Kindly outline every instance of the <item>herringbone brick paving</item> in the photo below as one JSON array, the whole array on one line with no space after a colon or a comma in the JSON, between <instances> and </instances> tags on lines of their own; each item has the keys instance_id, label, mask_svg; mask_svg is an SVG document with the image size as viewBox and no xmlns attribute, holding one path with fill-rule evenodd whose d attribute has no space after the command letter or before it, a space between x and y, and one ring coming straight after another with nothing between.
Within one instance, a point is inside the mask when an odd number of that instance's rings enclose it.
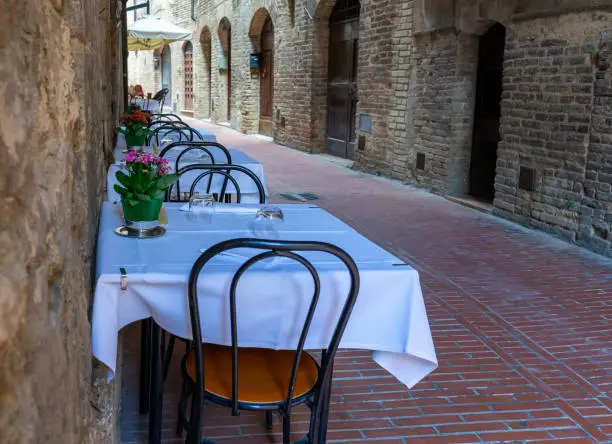
<instances>
[{"instance_id":1,"label":"herringbone brick paving","mask_svg":"<svg viewBox=\"0 0 612 444\"><path fill-rule=\"evenodd\" d=\"M612 262L537 232L533 232L398 183L366 175L327 161L222 128L192 121L217 133L220 142L242 150L264 163L268 185L273 201L282 202L277 193L310 192L320 196L319 204L419 270L440 368L410 391L372 361L368 351L344 351L339 355L335 373L329 436L329 443L394 443L549 442L558 441L572 443L612 441L612 350L609 321L612 316L610 266ZM138 327L127 327L123 381L122 436L123 443L146 442L148 418L138 415ZM265 432L262 415L245 414L233 419L225 409L207 409L205 434L221 443L267 443L280 440L278 426L272 436ZM164 443L182 442L174 433L179 383L178 354L166 388L164 423ZM305 431L309 415L302 411L295 416L296 433Z\"/></svg>"}]
</instances>

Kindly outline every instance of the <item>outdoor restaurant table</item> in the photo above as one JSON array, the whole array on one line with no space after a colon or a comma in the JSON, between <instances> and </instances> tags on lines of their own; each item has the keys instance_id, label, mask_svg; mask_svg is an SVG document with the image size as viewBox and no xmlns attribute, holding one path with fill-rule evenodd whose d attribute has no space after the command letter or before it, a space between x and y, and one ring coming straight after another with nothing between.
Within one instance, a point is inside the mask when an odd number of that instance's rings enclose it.
<instances>
[{"instance_id":1,"label":"outdoor restaurant table","mask_svg":"<svg viewBox=\"0 0 612 444\"><path fill-rule=\"evenodd\" d=\"M141 109L145 111L149 111L155 113L161 112L160 105L161 105L160 101L152 99L142 99L139 98L130 100L130 105L138 105Z\"/></svg>"},{"instance_id":2,"label":"outdoor restaurant table","mask_svg":"<svg viewBox=\"0 0 612 444\"><path fill-rule=\"evenodd\" d=\"M236 149L229 148L228 150L231 156L232 164L242 166L252 171L262 183L267 201L268 196L263 165L259 162L241 151ZM118 183L116 177L116 172L121 169L121 162L126 155L125 149L117 146L114 151L115 164L110 165L107 175L107 201L113 202L120 201L120 196L114 189L114 185ZM235 178L240 188L242 203L259 203L259 194L256 184L246 174L233 170L230 175ZM209 156L199 151L194 150L183 157L179 166L183 167L195 163L211 163ZM180 187L182 191L188 191L193 181L201 172L197 171L190 171L180 179ZM227 163L227 158L221 149L212 146L207 148L214 157L214 164ZM223 183L223 176L215 175L211 187L211 192L219 192ZM167 153L166 157L169 161L171 166L174 167L176 157L180 151L180 147ZM196 191L205 191L208 181L203 179L197 186ZM234 184L227 182L227 194L235 194ZM152 152L152 148L145 146L145 151Z\"/></svg>"},{"instance_id":3,"label":"outdoor restaurant table","mask_svg":"<svg viewBox=\"0 0 612 444\"><path fill-rule=\"evenodd\" d=\"M360 288L356 303L340 345L341 348L372 350L374 360L408 387L413 386L438 366L417 272L413 269L321 208L308 204L278 205L284 213L284 221L257 221L254 216L259 205L220 204L215 212L194 213L180 210L181 204L166 204L169 222L165 236L152 239L123 238L114 233L114 229L123 223L121 206L106 201L102 207L97 248L96 277L92 325L92 351L94 356L108 367L111 379L116 369L118 333L125 326L136 321L152 318L157 326L179 337L191 338L187 296L188 277L193 264L202 252L221 241L241 237L255 237L282 240L329 242L345 250L355 261L360 274ZM285 258L274 258L257 265L243 276L238 287L238 334L240 346L276 349L294 349L301 331L299 319L304 319L313 290L312 279L307 271ZM199 292L203 337L206 342L224 345L230 345L228 288L235 272L257 250L241 249L214 258L203 270L199 283ZM303 254L318 269L321 282L320 298L304 349L319 350L326 348L349 290L348 271L338 260L322 252L307 252ZM160 436L160 408L150 414L150 436ZM128 286L122 291L120 268L125 268ZM159 382L159 361L153 372ZM152 399L162 400L162 393L157 392ZM161 360L158 348L156 360Z\"/></svg>"},{"instance_id":4,"label":"outdoor restaurant table","mask_svg":"<svg viewBox=\"0 0 612 444\"><path fill-rule=\"evenodd\" d=\"M205 130L201 128L191 128L202 136L202 141L207 142L217 142L216 136L212 132ZM120 149L126 149L127 147L125 136L123 133L117 133L117 143L115 149L119 148Z\"/></svg>"}]
</instances>

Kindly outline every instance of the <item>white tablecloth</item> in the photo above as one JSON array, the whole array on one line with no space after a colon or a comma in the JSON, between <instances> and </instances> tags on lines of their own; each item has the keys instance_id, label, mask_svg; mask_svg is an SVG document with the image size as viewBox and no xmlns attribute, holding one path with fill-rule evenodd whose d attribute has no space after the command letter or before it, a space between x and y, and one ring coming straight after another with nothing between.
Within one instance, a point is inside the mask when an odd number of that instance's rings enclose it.
<instances>
[{"instance_id":1,"label":"white tablecloth","mask_svg":"<svg viewBox=\"0 0 612 444\"><path fill-rule=\"evenodd\" d=\"M205 129L194 128L195 131L199 133L202 138L201 142L202 141L207 142L217 142L216 136L211 132L204 130ZM127 144L126 142L125 135L121 133L118 133L117 142L115 149L116 150L118 149L123 150L127 148ZM199 139L195 141L200 141Z\"/></svg>"},{"instance_id":2,"label":"white tablecloth","mask_svg":"<svg viewBox=\"0 0 612 444\"><path fill-rule=\"evenodd\" d=\"M151 99L130 99L130 105L139 105L143 111L149 111L153 113L160 113L160 101L155 100Z\"/></svg>"},{"instance_id":3,"label":"white tablecloth","mask_svg":"<svg viewBox=\"0 0 612 444\"><path fill-rule=\"evenodd\" d=\"M267 201L268 194L265 179L263 165L241 151L230 148L228 150L231 156L232 164L242 166L252 171L262 183ZM232 171L231 176L236 179L240 188L242 203L259 203L259 196L257 187L253 180L241 172ZM120 201L120 196L114 189L114 185L118 183L116 177L116 172L121 169L120 163L126 155L125 149L118 146L114 151L116 163L110 166L107 175L107 200L111 202ZM197 163L211 163L209 157L204 153L195 150L182 157L179 167ZM180 186L181 192L188 192L194 179L203 171L192 171L185 174L180 180ZM227 163L227 159L223 151L216 147L207 147L214 158L214 164ZM214 175L210 192L216 193L220 191L224 180L223 176ZM175 164L176 157L180 152L179 148L169 151L166 156L173 168ZM202 179L197 186L198 191L206 191L208 179ZM232 183L228 181L227 190L228 194L235 194L236 190Z\"/></svg>"},{"instance_id":4,"label":"white tablecloth","mask_svg":"<svg viewBox=\"0 0 612 444\"><path fill-rule=\"evenodd\" d=\"M253 214L196 214L179 211L177 204L167 204L169 223L167 232L163 237L143 240L122 238L112 231L122 223L120 206L104 202L101 215L97 255L97 282L93 309L92 348L94 356L115 372L118 331L130 323L151 317L165 330L185 339L191 337L186 290L190 269L201 252L220 241L238 237L264 237L285 240L309 240L329 242L346 250L357 263L361 280L359 296L341 343L342 348L373 350L373 359L410 388L438 366L417 272L322 209L308 205L281 205L286 220L271 222L275 229L266 233ZM304 269L284 258L276 258L260 264L243 276L238 288L238 333L240 346L291 350L296 344L313 289L312 279ZM199 282L199 294L204 341L226 345L231 343L229 329L229 284L238 267L256 252L249 250L233 250L236 255L218 256L205 267ZM348 291L348 275L341 263L327 254L314 252L304 254L319 270L321 281L320 299L305 349L323 349L327 344ZM127 290L120 290L120 266L127 270Z\"/></svg>"}]
</instances>

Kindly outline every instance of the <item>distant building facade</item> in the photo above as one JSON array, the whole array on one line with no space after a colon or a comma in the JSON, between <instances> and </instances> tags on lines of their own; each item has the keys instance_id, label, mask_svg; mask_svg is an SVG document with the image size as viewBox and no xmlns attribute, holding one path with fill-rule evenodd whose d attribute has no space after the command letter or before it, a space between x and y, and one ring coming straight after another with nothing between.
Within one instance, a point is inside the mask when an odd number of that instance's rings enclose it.
<instances>
[{"instance_id":1,"label":"distant building facade","mask_svg":"<svg viewBox=\"0 0 612 444\"><path fill-rule=\"evenodd\" d=\"M156 51L130 54L130 84L140 83L151 93L167 85L174 110L228 124L242 132L269 135L279 143L310 152L325 152L354 159L360 168L422 186L442 194L472 197L493 203L494 214L553 233L606 255L612 255L612 73L609 62L612 49L612 1L556 0L234 0L151 0L151 12L192 31L191 41L175 43Z\"/></svg>"}]
</instances>

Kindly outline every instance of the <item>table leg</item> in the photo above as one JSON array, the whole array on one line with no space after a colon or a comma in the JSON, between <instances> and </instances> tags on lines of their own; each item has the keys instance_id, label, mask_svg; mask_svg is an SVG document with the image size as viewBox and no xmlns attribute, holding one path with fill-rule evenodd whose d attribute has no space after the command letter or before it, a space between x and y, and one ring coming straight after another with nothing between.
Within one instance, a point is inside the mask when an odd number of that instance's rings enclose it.
<instances>
[{"instance_id":1,"label":"table leg","mask_svg":"<svg viewBox=\"0 0 612 444\"><path fill-rule=\"evenodd\" d=\"M141 335L140 358L140 382L139 405L139 410L140 414L146 414L149 412L150 400L150 389L151 385L150 380L151 358L150 354L151 338L151 319L148 318L141 321Z\"/></svg>"},{"instance_id":2,"label":"table leg","mask_svg":"<svg viewBox=\"0 0 612 444\"><path fill-rule=\"evenodd\" d=\"M155 321L151 321L151 392L149 422L149 444L161 444L162 419L163 405L163 365L164 347L162 331Z\"/></svg>"}]
</instances>

